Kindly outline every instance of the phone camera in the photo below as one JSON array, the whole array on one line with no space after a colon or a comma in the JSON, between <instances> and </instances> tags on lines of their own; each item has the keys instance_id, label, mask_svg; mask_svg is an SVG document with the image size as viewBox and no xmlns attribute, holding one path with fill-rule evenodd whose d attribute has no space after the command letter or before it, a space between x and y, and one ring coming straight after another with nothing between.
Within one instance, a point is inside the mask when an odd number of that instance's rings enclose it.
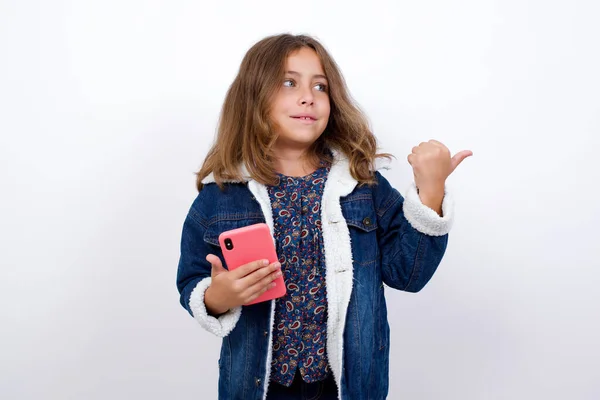
<instances>
[{"instance_id":1,"label":"phone camera","mask_svg":"<svg viewBox=\"0 0 600 400\"><path fill-rule=\"evenodd\" d=\"M228 250L232 250L234 246L233 245L232 240L230 238L226 238L224 241L226 249Z\"/></svg>"}]
</instances>

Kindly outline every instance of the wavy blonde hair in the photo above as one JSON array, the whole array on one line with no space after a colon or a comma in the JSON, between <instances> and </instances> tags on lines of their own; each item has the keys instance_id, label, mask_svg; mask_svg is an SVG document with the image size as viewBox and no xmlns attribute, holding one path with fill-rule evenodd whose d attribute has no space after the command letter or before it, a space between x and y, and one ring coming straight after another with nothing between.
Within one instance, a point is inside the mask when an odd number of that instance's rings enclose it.
<instances>
[{"instance_id":1,"label":"wavy blonde hair","mask_svg":"<svg viewBox=\"0 0 600 400\"><path fill-rule=\"evenodd\" d=\"M340 69L325 48L314 38L304 35L281 34L264 38L252 46L243 58L237 75L227 93L222 108L215 142L209 151L200 170L196 173L198 192L203 188L202 180L212 173L217 184L222 187L224 182L229 180L242 181L240 165L245 165L251 177L258 182L268 185L276 185L278 180L273 168L272 146L277 139L270 118L272 100L280 89L284 78L286 60L291 53L306 47L314 50L319 57L328 82L330 107L330 116L324 132L309 149L308 156L333 162L329 149L337 149L349 159L351 175L361 184L371 184L375 182L373 170L376 157L391 158L390 153L377 154L377 141L370 128L366 117L351 97Z\"/></svg>"}]
</instances>

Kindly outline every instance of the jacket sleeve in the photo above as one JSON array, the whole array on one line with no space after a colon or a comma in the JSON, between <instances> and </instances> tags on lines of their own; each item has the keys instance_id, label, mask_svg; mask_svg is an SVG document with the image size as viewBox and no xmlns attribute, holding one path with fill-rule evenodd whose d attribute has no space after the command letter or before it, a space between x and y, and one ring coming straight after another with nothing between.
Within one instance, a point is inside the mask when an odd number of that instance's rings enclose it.
<instances>
[{"instance_id":1,"label":"jacket sleeve","mask_svg":"<svg viewBox=\"0 0 600 400\"><path fill-rule=\"evenodd\" d=\"M385 284L393 288L410 292L418 292L429 282L441 261L447 247L448 235L453 219L453 202L447 190L442 205L443 218L421 202L414 183L408 188L405 199L379 172L376 172L378 183L374 190L374 197L378 218L378 240L381 257L382 278Z\"/></svg>"},{"instance_id":2,"label":"jacket sleeve","mask_svg":"<svg viewBox=\"0 0 600 400\"><path fill-rule=\"evenodd\" d=\"M208 314L204 301L204 295L211 282L211 265L205 258L208 253L214 253L214 249L209 249L210 245L204 241L204 233L206 229L206 223L199 213L192 207L189 212L184 222L181 240L180 256L177 273L177 287L180 294L180 303L200 324L203 328L219 337L225 337L233 330L241 315L241 306L236 307L217 317Z\"/></svg>"}]
</instances>

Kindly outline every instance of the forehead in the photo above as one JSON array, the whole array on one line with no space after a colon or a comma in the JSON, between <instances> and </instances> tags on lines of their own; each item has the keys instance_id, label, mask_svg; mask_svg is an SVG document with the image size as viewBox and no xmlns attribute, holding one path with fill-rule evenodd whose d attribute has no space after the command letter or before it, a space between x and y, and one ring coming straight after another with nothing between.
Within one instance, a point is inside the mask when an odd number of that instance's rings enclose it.
<instances>
[{"instance_id":1,"label":"forehead","mask_svg":"<svg viewBox=\"0 0 600 400\"><path fill-rule=\"evenodd\" d=\"M286 60L286 71L296 71L303 74L316 75L316 74L325 75L323 69L320 59L315 51L306 47L289 54Z\"/></svg>"}]
</instances>

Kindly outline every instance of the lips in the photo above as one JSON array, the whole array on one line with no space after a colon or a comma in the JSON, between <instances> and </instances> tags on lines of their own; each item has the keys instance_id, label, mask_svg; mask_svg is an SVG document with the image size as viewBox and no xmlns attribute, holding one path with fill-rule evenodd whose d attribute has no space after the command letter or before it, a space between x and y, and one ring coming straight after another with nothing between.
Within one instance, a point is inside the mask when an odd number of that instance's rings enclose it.
<instances>
[{"instance_id":1,"label":"lips","mask_svg":"<svg viewBox=\"0 0 600 400\"><path fill-rule=\"evenodd\" d=\"M291 118L308 121L316 121L317 119L314 115L308 114L298 114L300 115L295 115L291 116Z\"/></svg>"}]
</instances>

